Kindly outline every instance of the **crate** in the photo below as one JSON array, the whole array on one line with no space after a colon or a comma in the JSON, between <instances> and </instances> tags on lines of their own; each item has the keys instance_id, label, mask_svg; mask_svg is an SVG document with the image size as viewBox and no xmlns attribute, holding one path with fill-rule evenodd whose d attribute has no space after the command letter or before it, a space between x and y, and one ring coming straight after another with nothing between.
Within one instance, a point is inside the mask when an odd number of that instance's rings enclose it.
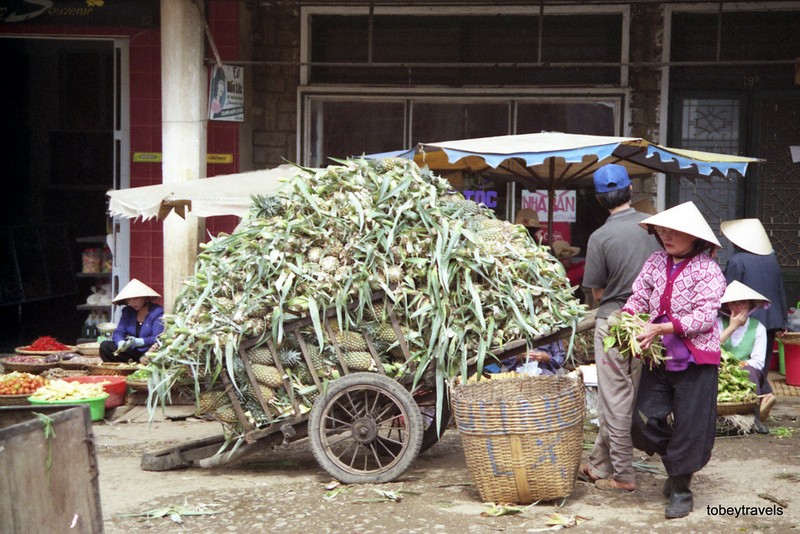
<instances>
[{"instance_id":1,"label":"crate","mask_svg":"<svg viewBox=\"0 0 800 534\"><path fill-rule=\"evenodd\" d=\"M95 446L88 406L42 406L0 407L0 472L5 473L0 479L0 516L4 532L54 532L97 533L103 531L103 526ZM45 425L34 412L51 417L55 438L45 437Z\"/></svg>"}]
</instances>

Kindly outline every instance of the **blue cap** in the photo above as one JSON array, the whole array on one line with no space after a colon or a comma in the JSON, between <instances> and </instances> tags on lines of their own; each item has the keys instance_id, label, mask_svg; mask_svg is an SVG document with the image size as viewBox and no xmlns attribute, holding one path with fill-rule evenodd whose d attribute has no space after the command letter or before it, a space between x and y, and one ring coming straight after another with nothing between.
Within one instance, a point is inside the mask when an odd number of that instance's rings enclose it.
<instances>
[{"instance_id":1,"label":"blue cap","mask_svg":"<svg viewBox=\"0 0 800 534\"><path fill-rule=\"evenodd\" d=\"M606 164L595 171L593 176L595 187L597 193L605 193L627 188L631 183L627 171L624 166L613 164Z\"/></svg>"}]
</instances>

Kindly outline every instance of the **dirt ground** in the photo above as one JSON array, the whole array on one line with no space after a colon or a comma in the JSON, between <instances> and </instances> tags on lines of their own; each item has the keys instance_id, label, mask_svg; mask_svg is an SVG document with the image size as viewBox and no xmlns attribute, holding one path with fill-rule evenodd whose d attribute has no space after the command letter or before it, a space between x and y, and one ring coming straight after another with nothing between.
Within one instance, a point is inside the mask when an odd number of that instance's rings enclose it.
<instances>
[{"instance_id":1,"label":"dirt ground","mask_svg":"<svg viewBox=\"0 0 800 534\"><path fill-rule=\"evenodd\" d=\"M660 494L665 475L659 459L640 454L639 488L634 494L610 494L578 480L571 495L562 502L538 503L514 515L489 516L490 506L482 502L466 465L457 429L449 429L438 444L419 456L399 480L383 485L341 486L339 493L327 490L332 478L317 466L306 440L296 442L286 449L256 452L222 468L150 472L139 469L142 453L219 433L221 425L192 419L145 422L141 413L115 414L114 420L93 424L97 447L104 526L107 533L154 532L245 532L320 533L540 532L548 530L548 514L557 514L581 522L569 532L702 532L706 533L755 532L774 533L797 532L800 516L800 399L780 398L767 425L774 434L717 438L711 462L696 476L692 486L695 496L695 511L686 518L667 521L663 516L665 500ZM389 492L400 501L385 498L379 491ZM189 515L194 509L215 514ZM585 439L589 444L594 437L588 431ZM178 513L170 520L167 510ZM161 517L143 516L157 512Z\"/></svg>"}]
</instances>

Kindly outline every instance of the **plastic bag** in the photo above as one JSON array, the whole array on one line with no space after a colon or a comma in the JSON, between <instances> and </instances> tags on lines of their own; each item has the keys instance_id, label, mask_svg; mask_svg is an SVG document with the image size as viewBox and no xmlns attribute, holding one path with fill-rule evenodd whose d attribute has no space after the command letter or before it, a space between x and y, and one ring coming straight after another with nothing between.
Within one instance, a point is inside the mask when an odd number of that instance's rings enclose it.
<instances>
[{"instance_id":1,"label":"plastic bag","mask_svg":"<svg viewBox=\"0 0 800 534\"><path fill-rule=\"evenodd\" d=\"M538 376L542 374L542 371L539 367L537 361L527 361L526 363L516 368L515 371L520 374L526 376Z\"/></svg>"},{"instance_id":2,"label":"plastic bag","mask_svg":"<svg viewBox=\"0 0 800 534\"><path fill-rule=\"evenodd\" d=\"M800 302L798 302L797 307L789 308L788 312L787 329L789 331L796 332L800 332Z\"/></svg>"}]
</instances>

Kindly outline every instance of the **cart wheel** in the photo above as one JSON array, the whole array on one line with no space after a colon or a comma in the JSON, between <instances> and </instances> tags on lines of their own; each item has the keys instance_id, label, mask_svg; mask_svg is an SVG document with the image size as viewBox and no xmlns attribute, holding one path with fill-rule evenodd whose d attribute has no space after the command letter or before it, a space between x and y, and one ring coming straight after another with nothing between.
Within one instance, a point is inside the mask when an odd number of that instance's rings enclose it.
<instances>
[{"instance_id":1,"label":"cart wheel","mask_svg":"<svg viewBox=\"0 0 800 534\"><path fill-rule=\"evenodd\" d=\"M419 408L422 418L423 434L420 452L421 453L427 450L437 443L447 428L451 418L451 407L446 394L443 399L443 403L441 409L441 425L437 429L436 418L436 388L418 390L413 396Z\"/></svg>"},{"instance_id":2,"label":"cart wheel","mask_svg":"<svg viewBox=\"0 0 800 534\"><path fill-rule=\"evenodd\" d=\"M363 483L384 483L396 479L407 469L419 453L422 440L423 427L419 408L408 391L397 382L384 376L371 373L355 373L333 380L329 385L327 392L315 401L310 414L309 433L313 453L319 465L333 477L346 484Z\"/></svg>"}]
</instances>

